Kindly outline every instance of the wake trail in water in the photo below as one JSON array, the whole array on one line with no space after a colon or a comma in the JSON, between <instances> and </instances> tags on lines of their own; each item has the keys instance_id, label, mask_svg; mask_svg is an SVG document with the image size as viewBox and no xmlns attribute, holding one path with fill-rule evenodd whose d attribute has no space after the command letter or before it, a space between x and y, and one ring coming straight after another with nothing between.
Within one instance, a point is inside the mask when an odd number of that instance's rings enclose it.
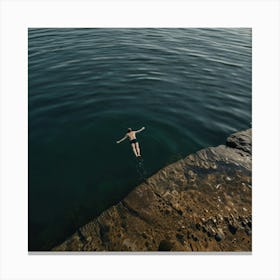
<instances>
[{"instance_id":1,"label":"wake trail in water","mask_svg":"<svg viewBox=\"0 0 280 280\"><path fill-rule=\"evenodd\" d=\"M138 174L141 181L145 181L147 178L147 172L144 165L144 161L142 157L139 159L137 159L136 168Z\"/></svg>"}]
</instances>

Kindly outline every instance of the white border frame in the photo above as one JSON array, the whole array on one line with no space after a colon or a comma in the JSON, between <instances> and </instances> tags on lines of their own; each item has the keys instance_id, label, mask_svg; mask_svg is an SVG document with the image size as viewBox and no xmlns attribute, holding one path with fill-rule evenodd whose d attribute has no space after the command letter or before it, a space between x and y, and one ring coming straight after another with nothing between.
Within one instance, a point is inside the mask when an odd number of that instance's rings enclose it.
<instances>
[{"instance_id":1,"label":"white border frame","mask_svg":"<svg viewBox=\"0 0 280 280\"><path fill-rule=\"evenodd\" d=\"M131 1L51 1L0 0L1 40L1 97L0 101L1 115L1 165L0 220L1 224L0 247L0 279L162 279L280 279L279 262L279 155L279 60L279 2L275 0L212 1L208 0L202 1ZM252 255L141 255L55 255L29 255L27 247L27 74L28 27L246 27L253 28L253 251Z\"/></svg>"}]
</instances>

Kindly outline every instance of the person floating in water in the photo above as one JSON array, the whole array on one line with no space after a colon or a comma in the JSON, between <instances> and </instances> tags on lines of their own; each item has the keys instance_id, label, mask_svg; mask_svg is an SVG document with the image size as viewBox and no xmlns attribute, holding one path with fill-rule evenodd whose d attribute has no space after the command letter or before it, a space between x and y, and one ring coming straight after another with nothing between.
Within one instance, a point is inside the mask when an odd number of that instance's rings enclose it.
<instances>
[{"instance_id":1,"label":"person floating in water","mask_svg":"<svg viewBox=\"0 0 280 280\"><path fill-rule=\"evenodd\" d=\"M136 157L141 157L141 154L139 144L136 138L136 133L138 133L144 130L145 128L146 127L142 127L141 129L135 131L130 128L128 128L126 135L121 139L115 142L118 144L123 141L127 138L128 138L134 153Z\"/></svg>"}]
</instances>

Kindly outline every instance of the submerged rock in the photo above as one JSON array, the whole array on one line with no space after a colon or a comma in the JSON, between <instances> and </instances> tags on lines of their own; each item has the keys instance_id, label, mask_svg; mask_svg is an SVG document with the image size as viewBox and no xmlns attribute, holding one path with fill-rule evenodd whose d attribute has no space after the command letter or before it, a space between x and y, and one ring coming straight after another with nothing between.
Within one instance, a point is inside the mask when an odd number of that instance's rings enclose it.
<instances>
[{"instance_id":1,"label":"submerged rock","mask_svg":"<svg viewBox=\"0 0 280 280\"><path fill-rule=\"evenodd\" d=\"M82 227L64 242L53 249L53 251L251 251L252 242L251 237L251 224L252 212L251 201L252 197L251 186L251 129L236 133L228 137L226 144L201 150L162 169L133 190L128 196L116 205L103 212L100 216Z\"/></svg>"}]
</instances>

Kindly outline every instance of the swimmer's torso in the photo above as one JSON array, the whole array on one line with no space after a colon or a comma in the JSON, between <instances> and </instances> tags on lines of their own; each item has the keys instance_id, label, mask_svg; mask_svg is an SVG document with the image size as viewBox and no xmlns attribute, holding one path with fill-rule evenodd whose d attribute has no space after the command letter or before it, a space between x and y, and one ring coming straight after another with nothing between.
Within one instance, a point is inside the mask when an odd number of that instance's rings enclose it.
<instances>
[{"instance_id":1,"label":"swimmer's torso","mask_svg":"<svg viewBox=\"0 0 280 280\"><path fill-rule=\"evenodd\" d=\"M130 131L132 132L127 133L127 135L130 141L131 140L136 139L136 135L135 131Z\"/></svg>"}]
</instances>

